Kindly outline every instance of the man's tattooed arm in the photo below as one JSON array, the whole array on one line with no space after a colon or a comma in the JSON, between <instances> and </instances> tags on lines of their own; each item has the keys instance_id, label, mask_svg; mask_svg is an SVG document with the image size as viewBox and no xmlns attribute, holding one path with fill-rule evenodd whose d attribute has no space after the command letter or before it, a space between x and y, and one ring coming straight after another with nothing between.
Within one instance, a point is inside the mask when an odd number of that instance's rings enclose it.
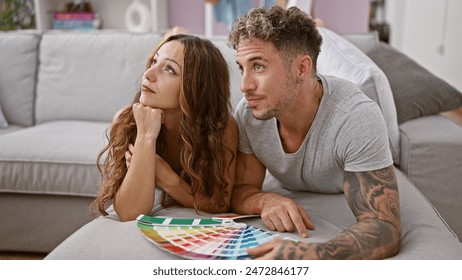
<instances>
[{"instance_id":1,"label":"man's tattooed arm","mask_svg":"<svg viewBox=\"0 0 462 280\"><path fill-rule=\"evenodd\" d=\"M350 207L358 222L343 232L337 245L335 243L330 244L333 249L342 247L342 238L351 248L351 252L346 252L352 259L380 259L393 256L398 253L400 245L401 233L400 207L398 187L393 165L379 170L364 172L345 172L344 185L345 196Z\"/></svg>"},{"instance_id":2,"label":"man's tattooed arm","mask_svg":"<svg viewBox=\"0 0 462 280\"><path fill-rule=\"evenodd\" d=\"M275 246L271 258L280 259L381 259L393 256L399 251L401 231L399 196L393 165L384 169L366 172L345 172L344 185L345 196L350 207L357 220L357 222L331 240L325 243L315 243L309 244L301 242L281 242Z\"/></svg>"}]
</instances>

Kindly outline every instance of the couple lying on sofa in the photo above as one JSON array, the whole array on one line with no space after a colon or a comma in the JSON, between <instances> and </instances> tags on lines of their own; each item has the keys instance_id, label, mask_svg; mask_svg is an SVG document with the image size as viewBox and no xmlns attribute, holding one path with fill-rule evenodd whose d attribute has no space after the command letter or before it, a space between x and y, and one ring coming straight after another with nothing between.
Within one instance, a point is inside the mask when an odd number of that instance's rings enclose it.
<instances>
[{"instance_id":1,"label":"couple lying on sofa","mask_svg":"<svg viewBox=\"0 0 462 280\"><path fill-rule=\"evenodd\" d=\"M165 39L149 58L140 90L133 100L133 104L120 110L114 118L107 146L101 151L98 160L106 154L102 172L102 186L93 207L106 216L105 206L110 202L121 221L135 220L140 214L150 214L155 200L155 186L163 190L162 205L177 205L213 213L235 212L245 214L259 214L264 224L271 230L297 232L303 237L315 227L303 207L291 199L275 193L261 191L266 169L289 189L327 193L343 193L357 222L328 242L308 243L277 239L248 250L249 254L261 259L379 259L393 256L399 251L401 230L399 198L385 123L379 107L351 83L341 79L316 75L316 62L322 41L313 20L297 8L284 9L275 7L270 9L255 9L236 20L229 38L231 44L237 51L237 63L242 73L241 89L246 97L238 106L233 117L230 112L229 100L230 96L228 66L220 51L210 41L193 36L178 34Z\"/></svg>"}]
</instances>

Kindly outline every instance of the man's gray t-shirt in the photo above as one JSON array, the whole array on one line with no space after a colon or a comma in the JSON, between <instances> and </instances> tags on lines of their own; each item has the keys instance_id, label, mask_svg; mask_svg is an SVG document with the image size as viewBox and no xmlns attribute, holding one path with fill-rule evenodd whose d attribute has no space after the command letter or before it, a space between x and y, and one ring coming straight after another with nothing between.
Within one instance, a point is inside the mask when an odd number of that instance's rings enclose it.
<instances>
[{"instance_id":1,"label":"man's gray t-shirt","mask_svg":"<svg viewBox=\"0 0 462 280\"><path fill-rule=\"evenodd\" d=\"M343 185L344 171L356 172L376 170L389 166L393 163L388 140L386 125L379 106L359 90L357 86L348 81L334 77L318 75L323 85L323 96L314 120L303 143L297 152L288 154L283 149L277 127L277 120L273 118L265 121L258 120L254 118L245 98L240 102L235 111L235 115L239 128L239 150L246 154L254 154L273 176L281 182L283 187L294 190L319 192L324 193L343 193Z\"/></svg>"}]
</instances>

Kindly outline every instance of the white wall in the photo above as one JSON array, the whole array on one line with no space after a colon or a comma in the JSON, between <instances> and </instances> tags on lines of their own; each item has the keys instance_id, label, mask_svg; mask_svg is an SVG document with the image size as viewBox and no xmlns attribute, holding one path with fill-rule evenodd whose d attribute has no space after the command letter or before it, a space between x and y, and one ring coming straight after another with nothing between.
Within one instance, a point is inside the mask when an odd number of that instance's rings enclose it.
<instances>
[{"instance_id":1,"label":"white wall","mask_svg":"<svg viewBox=\"0 0 462 280\"><path fill-rule=\"evenodd\" d=\"M462 92L462 53L459 48L462 44L462 1L458 0L386 0L387 7L386 14L387 21L391 26L390 44L400 50L439 77L445 80Z\"/></svg>"}]
</instances>

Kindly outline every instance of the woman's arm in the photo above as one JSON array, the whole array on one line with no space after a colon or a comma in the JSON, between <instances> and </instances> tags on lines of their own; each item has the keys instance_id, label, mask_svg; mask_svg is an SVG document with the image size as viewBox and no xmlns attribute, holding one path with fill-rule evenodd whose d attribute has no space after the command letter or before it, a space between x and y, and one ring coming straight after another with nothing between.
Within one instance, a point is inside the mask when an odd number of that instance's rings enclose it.
<instances>
[{"instance_id":1,"label":"woman's arm","mask_svg":"<svg viewBox=\"0 0 462 280\"><path fill-rule=\"evenodd\" d=\"M133 111L137 127L137 135L130 162L126 175L114 199L114 208L119 217L123 221L134 220L141 214L150 214L154 200L154 196L156 173L155 175L156 165L156 142L161 126L162 110L156 109L137 103L133 105Z\"/></svg>"},{"instance_id":2,"label":"woman's arm","mask_svg":"<svg viewBox=\"0 0 462 280\"><path fill-rule=\"evenodd\" d=\"M224 178L227 183L227 194L224 198L224 207L216 204L211 204L210 197L204 194L200 194L196 195L196 205L198 209L211 213L221 213L228 212L230 208L230 201L235 179L236 161L236 157L238 142L238 136L237 125L233 117L230 116L229 124L224 133L225 158L226 164ZM156 184L169 194L175 201L184 207L194 208L194 200L191 194L191 189L189 184L181 180L180 176L173 171L168 164L161 157L157 156L156 174L158 174Z\"/></svg>"}]
</instances>

